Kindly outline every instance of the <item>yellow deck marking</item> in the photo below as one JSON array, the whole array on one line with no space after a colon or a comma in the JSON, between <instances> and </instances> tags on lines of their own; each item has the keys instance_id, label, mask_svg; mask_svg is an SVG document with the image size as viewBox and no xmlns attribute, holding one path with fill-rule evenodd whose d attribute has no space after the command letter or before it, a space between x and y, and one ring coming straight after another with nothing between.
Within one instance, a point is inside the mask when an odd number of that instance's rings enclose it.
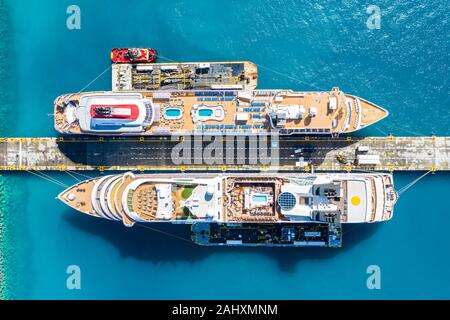
<instances>
[{"instance_id":1,"label":"yellow deck marking","mask_svg":"<svg viewBox=\"0 0 450 320\"><path fill-rule=\"evenodd\" d=\"M351 202L353 206L358 206L360 204L361 200L358 196L354 196L351 198Z\"/></svg>"}]
</instances>

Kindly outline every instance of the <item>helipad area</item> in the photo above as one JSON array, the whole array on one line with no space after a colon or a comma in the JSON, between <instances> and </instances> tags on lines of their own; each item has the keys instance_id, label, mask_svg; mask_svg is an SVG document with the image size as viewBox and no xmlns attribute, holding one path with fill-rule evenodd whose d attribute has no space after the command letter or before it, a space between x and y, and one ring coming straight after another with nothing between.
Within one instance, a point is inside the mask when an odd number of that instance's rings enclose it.
<instances>
[{"instance_id":1,"label":"helipad area","mask_svg":"<svg viewBox=\"0 0 450 320\"><path fill-rule=\"evenodd\" d=\"M347 187L348 219L348 222L353 223L364 222L366 221L367 205L367 197L368 191L366 182L362 180L349 180Z\"/></svg>"}]
</instances>

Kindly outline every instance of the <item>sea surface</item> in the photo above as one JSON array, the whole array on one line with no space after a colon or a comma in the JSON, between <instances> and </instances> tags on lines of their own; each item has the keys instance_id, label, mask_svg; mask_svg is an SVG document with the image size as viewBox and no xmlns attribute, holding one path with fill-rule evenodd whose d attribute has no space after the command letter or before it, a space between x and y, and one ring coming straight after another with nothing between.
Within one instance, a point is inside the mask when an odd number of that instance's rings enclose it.
<instances>
[{"instance_id":1,"label":"sea surface","mask_svg":"<svg viewBox=\"0 0 450 320\"><path fill-rule=\"evenodd\" d=\"M334 86L372 101L388 109L391 115L378 124L360 132L365 135L450 135L449 88L450 39L448 1L375 1L381 11L381 29L367 29L367 1L284 1L280 0L212 1L148 1L132 0L124 1L0 0L0 98L0 131L2 136L55 136L51 116L54 97L60 94L79 91L109 67L109 52L112 47L131 46L156 47L165 61L195 61L250 60L259 64L259 88L287 88L301 90L328 90ZM346 228L342 249L211 248L200 247L183 240L140 227L126 228L120 224L80 215L53 198L62 190L61 186L24 172L1 175L0 187L1 291L4 298L60 299L91 298L157 299L174 298L202 299L219 298L284 298L289 299L360 298L365 299L450 298L450 243L449 174L429 174L399 197L392 220L386 223ZM81 10L81 30L69 30L66 26L67 6L77 4ZM81 269L81 290L68 290L66 268L75 264ZM368 266L379 266L381 273L381 290L369 290L366 284ZM107 90L111 87L110 72L106 72L84 90ZM186 226L157 226L161 230L185 239L190 235ZM398 190L423 173L399 173L394 176ZM74 184L77 180L65 173L47 173L65 185Z\"/></svg>"}]
</instances>

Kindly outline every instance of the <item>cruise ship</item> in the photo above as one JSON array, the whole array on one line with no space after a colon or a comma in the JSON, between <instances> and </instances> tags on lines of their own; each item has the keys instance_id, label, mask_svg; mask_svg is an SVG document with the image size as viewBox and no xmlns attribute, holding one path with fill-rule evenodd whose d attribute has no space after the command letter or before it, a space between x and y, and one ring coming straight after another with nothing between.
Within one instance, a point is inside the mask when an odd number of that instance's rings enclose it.
<instances>
[{"instance_id":1,"label":"cruise ship","mask_svg":"<svg viewBox=\"0 0 450 320\"><path fill-rule=\"evenodd\" d=\"M60 134L75 135L163 135L222 134L249 135L261 133L276 133L282 135L308 135L323 134L338 135L356 131L375 123L388 115L386 110L368 101L353 95L346 94L334 87L330 92L296 92L289 90L181 90L169 91L165 90L121 92L88 92L62 95L55 99L54 108L54 127Z\"/></svg>"},{"instance_id":2,"label":"cruise ship","mask_svg":"<svg viewBox=\"0 0 450 320\"><path fill-rule=\"evenodd\" d=\"M339 247L341 242L341 223L371 223L389 220L393 214L393 207L397 199L391 174L326 173L308 174L291 173L237 174L180 174L176 176L165 174L135 174L128 172L120 175L108 175L81 182L63 191L58 197L61 201L80 212L96 217L120 221L127 227L143 223L168 222L182 224L192 224L192 238L194 242L206 245L263 245Z\"/></svg>"}]
</instances>

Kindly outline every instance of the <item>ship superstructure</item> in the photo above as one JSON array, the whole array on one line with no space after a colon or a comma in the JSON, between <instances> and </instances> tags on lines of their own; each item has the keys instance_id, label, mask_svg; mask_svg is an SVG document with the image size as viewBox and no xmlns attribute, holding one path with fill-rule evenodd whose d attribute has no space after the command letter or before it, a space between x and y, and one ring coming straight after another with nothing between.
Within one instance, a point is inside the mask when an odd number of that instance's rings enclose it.
<instances>
[{"instance_id":1,"label":"ship superstructure","mask_svg":"<svg viewBox=\"0 0 450 320\"><path fill-rule=\"evenodd\" d=\"M389 114L386 110L364 99L344 93L337 88L333 88L330 92L296 92L288 90L202 90L120 92L87 92L60 96L55 101L54 117L56 130L63 134L116 135L131 135L210 134L227 133L247 135L266 132L284 135L299 134L303 135L318 134L339 134L353 132L366 127L382 119Z\"/></svg>"},{"instance_id":2,"label":"ship superstructure","mask_svg":"<svg viewBox=\"0 0 450 320\"><path fill-rule=\"evenodd\" d=\"M166 222L190 224L198 224L193 230L196 241L201 243L201 235L207 229L211 231L209 224L226 226L230 228L236 227L259 230L254 226L261 225L271 232L282 231L275 225L282 224L296 228L302 227L309 230L323 227L333 230L339 229L341 223L369 223L390 220L397 197L391 174L258 174L229 174L225 175L211 174L181 174L175 177L164 174L140 174L126 173L118 175L110 175L81 182L62 192L58 197L63 202L79 211L92 216L121 221L127 226L132 226L136 223Z\"/></svg>"},{"instance_id":3,"label":"ship superstructure","mask_svg":"<svg viewBox=\"0 0 450 320\"><path fill-rule=\"evenodd\" d=\"M255 89L257 85L257 68L255 64L247 61L240 62L205 62L163 63L141 64L143 63L112 64L112 91L135 91L158 90L218 90L231 89L238 90Z\"/></svg>"}]
</instances>

